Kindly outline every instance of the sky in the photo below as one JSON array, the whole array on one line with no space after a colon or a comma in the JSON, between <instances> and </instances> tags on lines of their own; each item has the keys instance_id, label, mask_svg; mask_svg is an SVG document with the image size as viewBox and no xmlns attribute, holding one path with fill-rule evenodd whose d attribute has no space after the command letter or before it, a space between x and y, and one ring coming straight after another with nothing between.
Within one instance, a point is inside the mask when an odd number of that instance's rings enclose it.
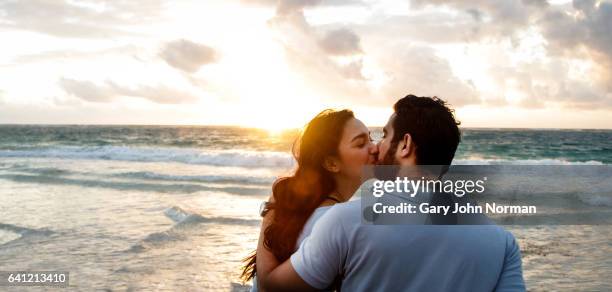
<instances>
[{"instance_id":1,"label":"sky","mask_svg":"<svg viewBox=\"0 0 612 292\"><path fill-rule=\"evenodd\" d=\"M392 112L393 102L406 95L437 96L450 103L463 127L524 128L612 128L612 1L480 0L398 0L394 1L348 0L262 0L182 1L148 0L118 1L2 0L0 8L0 124L108 124L235 125L273 129L300 127L324 108L350 108L369 126L383 126Z\"/></svg>"}]
</instances>

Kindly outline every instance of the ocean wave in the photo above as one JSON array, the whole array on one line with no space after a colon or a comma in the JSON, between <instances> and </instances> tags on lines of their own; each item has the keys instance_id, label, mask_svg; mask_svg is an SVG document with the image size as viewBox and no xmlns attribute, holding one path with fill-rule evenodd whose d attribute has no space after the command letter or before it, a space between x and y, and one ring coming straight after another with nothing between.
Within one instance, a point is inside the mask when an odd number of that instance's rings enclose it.
<instances>
[{"instance_id":1,"label":"ocean wave","mask_svg":"<svg viewBox=\"0 0 612 292\"><path fill-rule=\"evenodd\" d=\"M611 216L612 212L600 211L587 211L583 212L566 212L543 214L517 215L510 215L490 216L497 224L504 225L608 225L612 224Z\"/></svg>"},{"instance_id":2,"label":"ocean wave","mask_svg":"<svg viewBox=\"0 0 612 292\"><path fill-rule=\"evenodd\" d=\"M37 175L28 175L20 174L0 175L0 179L5 179L18 182L46 184L59 185L71 185L83 187L104 188L118 190L134 190L155 192L164 193L194 193L204 191L220 192L238 195L264 195L269 191L268 187L258 186L238 186L216 187L199 184L189 183L177 183L173 184L157 183L126 182L122 181L104 181L97 179L81 179L51 176Z\"/></svg>"},{"instance_id":3,"label":"ocean wave","mask_svg":"<svg viewBox=\"0 0 612 292\"><path fill-rule=\"evenodd\" d=\"M264 185L268 186L272 184L276 178L271 176L232 175L183 175L167 174L148 171L135 171L131 172L124 172L105 175L111 178L131 179L135 179L151 181L187 182L200 183L224 183L258 185ZM76 171L55 167L33 167L22 164L7 165L5 168L13 173L16 172L23 175L33 174L45 177L67 177L71 175L87 176L98 175L97 173Z\"/></svg>"},{"instance_id":4,"label":"ocean wave","mask_svg":"<svg viewBox=\"0 0 612 292\"><path fill-rule=\"evenodd\" d=\"M24 238L30 236L41 235L45 236L49 235L53 233L53 231L46 229L36 229L23 227L11 224L0 223L0 246L6 245Z\"/></svg>"},{"instance_id":5,"label":"ocean wave","mask_svg":"<svg viewBox=\"0 0 612 292\"><path fill-rule=\"evenodd\" d=\"M195 223L210 223L232 225L244 225L255 226L259 225L260 221L258 220L247 219L226 217L205 217L199 214L193 212L187 211L177 206L173 206L163 211L165 215L176 223L173 228L179 227Z\"/></svg>"},{"instance_id":6,"label":"ocean wave","mask_svg":"<svg viewBox=\"0 0 612 292\"><path fill-rule=\"evenodd\" d=\"M596 188L586 189L578 189L548 188L544 186L534 186L522 185L515 187L504 187L497 186L491 186L483 193L472 193L466 194L463 198L469 199L479 203L496 203L508 205L532 205L540 207L564 210L581 210L585 211L604 210L612 211L612 192ZM453 196L451 192L448 196Z\"/></svg>"},{"instance_id":7,"label":"ocean wave","mask_svg":"<svg viewBox=\"0 0 612 292\"><path fill-rule=\"evenodd\" d=\"M537 191L539 192L516 190L511 190L507 191L497 191L493 193L489 193L485 195L474 196L476 201L485 202L492 202L504 204L534 205L553 208L583 210L594 210L592 207L596 209L607 209L612 211L612 196L601 194L577 193L572 191L562 192L557 192Z\"/></svg>"},{"instance_id":8,"label":"ocean wave","mask_svg":"<svg viewBox=\"0 0 612 292\"><path fill-rule=\"evenodd\" d=\"M191 216L196 216L200 217L202 216L189 212L188 212L179 207L175 206L174 206L164 210L164 214L169 218L175 222L178 223L182 222Z\"/></svg>"},{"instance_id":9,"label":"ocean wave","mask_svg":"<svg viewBox=\"0 0 612 292\"><path fill-rule=\"evenodd\" d=\"M588 207L603 207L612 210L612 191L609 184L606 185L589 182L577 182L570 179L566 182L557 180L555 185L551 185L546 183L536 183L525 180L513 179L509 179L504 182L492 182L487 186L487 190L482 194L471 194L476 200L511 203L531 204L564 209L591 209ZM519 184L515 183L520 180Z\"/></svg>"},{"instance_id":10,"label":"ocean wave","mask_svg":"<svg viewBox=\"0 0 612 292\"><path fill-rule=\"evenodd\" d=\"M47 158L80 159L114 160L123 161L150 162L175 162L189 164L197 164L219 166L254 167L291 167L293 164L293 160L290 154L282 152L266 151L238 150L206 150L191 148L149 147L107 146L63 146L39 148L24 150L0 150L0 157L32 157Z\"/></svg>"},{"instance_id":11,"label":"ocean wave","mask_svg":"<svg viewBox=\"0 0 612 292\"><path fill-rule=\"evenodd\" d=\"M258 220L224 217L206 217L191 211L184 210L184 209L177 206L173 206L164 210L164 215L176 223L172 227L164 231L151 233L144 238L138 243L130 247L126 252L141 252L149 248L163 245L175 241L183 240L189 234L185 233L191 228L204 224L239 225L258 226L261 222Z\"/></svg>"},{"instance_id":12,"label":"ocean wave","mask_svg":"<svg viewBox=\"0 0 612 292\"><path fill-rule=\"evenodd\" d=\"M612 207L612 197L610 197L599 195L578 195L579 200L588 205L599 207Z\"/></svg>"},{"instance_id":13,"label":"ocean wave","mask_svg":"<svg viewBox=\"0 0 612 292\"><path fill-rule=\"evenodd\" d=\"M501 159L470 158L465 159L457 159L453 160L453 164L458 165L603 165L604 163L600 161L591 160L589 161L570 161L562 159L523 159L519 160Z\"/></svg>"},{"instance_id":14,"label":"ocean wave","mask_svg":"<svg viewBox=\"0 0 612 292\"><path fill-rule=\"evenodd\" d=\"M215 175L178 175L164 174L146 171L141 171L137 172L129 172L114 175L118 177L153 180L180 181L188 182L217 183L233 183L266 185L270 185L275 179L274 177L241 176Z\"/></svg>"},{"instance_id":15,"label":"ocean wave","mask_svg":"<svg viewBox=\"0 0 612 292\"><path fill-rule=\"evenodd\" d=\"M33 174L37 174L45 176L57 176L68 175L72 173L65 169L53 167L32 167L22 164L16 164L11 167L5 168L12 171L25 172Z\"/></svg>"},{"instance_id":16,"label":"ocean wave","mask_svg":"<svg viewBox=\"0 0 612 292\"><path fill-rule=\"evenodd\" d=\"M87 159L145 162L172 162L201 165L228 166L255 168L265 167L280 168L288 168L294 166L295 162L291 155L285 152L244 150L235 149L231 150L209 150L194 148L150 147L139 147L105 145L101 146L56 146L11 150L6 149L0 150L0 157L29 157L71 159ZM472 156L467 158L455 159L453 164L460 165L603 165L602 161L595 160L583 161L574 161L563 158L529 159L484 158L477 156ZM206 180L215 178L202 178Z\"/></svg>"}]
</instances>

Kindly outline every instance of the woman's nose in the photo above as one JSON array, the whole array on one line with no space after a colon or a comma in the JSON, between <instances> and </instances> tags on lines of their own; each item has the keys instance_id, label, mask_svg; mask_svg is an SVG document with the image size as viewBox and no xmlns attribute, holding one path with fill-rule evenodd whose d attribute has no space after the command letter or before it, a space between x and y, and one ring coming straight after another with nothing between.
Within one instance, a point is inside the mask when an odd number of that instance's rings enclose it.
<instances>
[{"instance_id":1,"label":"woman's nose","mask_svg":"<svg viewBox=\"0 0 612 292\"><path fill-rule=\"evenodd\" d=\"M369 149L369 153L373 155L377 154L378 152L378 144L373 143L369 143L371 144Z\"/></svg>"}]
</instances>

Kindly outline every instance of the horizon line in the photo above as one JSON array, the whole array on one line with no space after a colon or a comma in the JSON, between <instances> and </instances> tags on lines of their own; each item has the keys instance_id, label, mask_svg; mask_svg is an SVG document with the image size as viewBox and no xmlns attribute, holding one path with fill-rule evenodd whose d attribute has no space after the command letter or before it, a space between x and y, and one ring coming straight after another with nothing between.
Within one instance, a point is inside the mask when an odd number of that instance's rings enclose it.
<instances>
[{"instance_id":1,"label":"horizon line","mask_svg":"<svg viewBox=\"0 0 612 292\"><path fill-rule=\"evenodd\" d=\"M88 124L56 123L0 123L0 126L146 126L169 127L232 127L250 129L254 129L269 130L262 127L231 124L157 124L102 124L92 123ZM479 126L463 127L459 126L460 129L472 129L495 130L612 130L612 128L553 128L539 127L528 128L506 127L485 127ZM301 127L290 127L285 129L279 129L282 131L299 130ZM372 128L383 128L385 125L376 125L368 127Z\"/></svg>"}]
</instances>

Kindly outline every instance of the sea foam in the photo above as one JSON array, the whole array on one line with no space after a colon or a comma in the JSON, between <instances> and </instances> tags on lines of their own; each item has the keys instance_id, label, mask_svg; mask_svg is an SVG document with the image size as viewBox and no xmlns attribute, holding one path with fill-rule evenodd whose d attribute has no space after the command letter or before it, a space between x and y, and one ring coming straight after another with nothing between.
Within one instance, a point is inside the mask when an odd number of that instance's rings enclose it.
<instances>
[{"instance_id":1,"label":"sea foam","mask_svg":"<svg viewBox=\"0 0 612 292\"><path fill-rule=\"evenodd\" d=\"M153 162L171 162L220 166L255 167L280 167L285 168L293 166L293 160L289 153L269 151L237 150L205 150L193 148L149 147L107 146L55 146L53 147L46 147L24 150L0 150L0 157L35 157L46 158L79 159L113 160L124 161Z\"/></svg>"}]
</instances>

